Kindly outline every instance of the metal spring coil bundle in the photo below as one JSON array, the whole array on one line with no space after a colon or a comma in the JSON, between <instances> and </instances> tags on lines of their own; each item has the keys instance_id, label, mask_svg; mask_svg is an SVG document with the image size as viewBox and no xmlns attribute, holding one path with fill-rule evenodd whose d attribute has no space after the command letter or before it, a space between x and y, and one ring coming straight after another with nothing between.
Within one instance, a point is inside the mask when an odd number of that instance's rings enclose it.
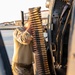
<instances>
[{"instance_id":1,"label":"metal spring coil bundle","mask_svg":"<svg viewBox=\"0 0 75 75\"><path fill-rule=\"evenodd\" d=\"M50 75L50 72L48 64L47 55L47 50L46 50L44 38L43 33L42 22L40 9L42 8L40 7L36 7L34 8L29 8L29 18L31 22L31 29L33 37L33 49L35 54L36 64L38 65L36 65L38 73L38 75Z\"/></svg>"}]
</instances>

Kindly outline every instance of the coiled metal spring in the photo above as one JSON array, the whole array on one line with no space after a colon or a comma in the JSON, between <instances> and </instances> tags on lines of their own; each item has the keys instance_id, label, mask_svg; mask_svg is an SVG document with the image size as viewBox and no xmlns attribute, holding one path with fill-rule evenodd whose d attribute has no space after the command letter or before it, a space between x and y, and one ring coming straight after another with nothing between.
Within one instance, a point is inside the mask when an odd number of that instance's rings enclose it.
<instances>
[{"instance_id":1,"label":"coiled metal spring","mask_svg":"<svg viewBox=\"0 0 75 75\"><path fill-rule=\"evenodd\" d=\"M50 75L50 72L48 64L47 55L47 50L46 50L44 38L43 33L42 25L41 12L40 11L41 7L36 7L34 8L29 8L29 18L31 22L31 29L33 37L33 48L35 55L36 62L37 66L36 64L37 70L39 75Z\"/></svg>"}]
</instances>

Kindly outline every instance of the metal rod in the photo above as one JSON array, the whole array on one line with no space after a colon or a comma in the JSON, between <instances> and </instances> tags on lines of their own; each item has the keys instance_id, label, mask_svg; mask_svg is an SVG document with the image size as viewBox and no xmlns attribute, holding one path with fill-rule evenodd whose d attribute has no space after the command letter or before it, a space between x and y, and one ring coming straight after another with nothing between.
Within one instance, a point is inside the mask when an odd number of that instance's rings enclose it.
<instances>
[{"instance_id":1,"label":"metal rod","mask_svg":"<svg viewBox=\"0 0 75 75\"><path fill-rule=\"evenodd\" d=\"M22 26L24 26L24 13L25 12L21 11L21 16L22 22Z\"/></svg>"}]
</instances>

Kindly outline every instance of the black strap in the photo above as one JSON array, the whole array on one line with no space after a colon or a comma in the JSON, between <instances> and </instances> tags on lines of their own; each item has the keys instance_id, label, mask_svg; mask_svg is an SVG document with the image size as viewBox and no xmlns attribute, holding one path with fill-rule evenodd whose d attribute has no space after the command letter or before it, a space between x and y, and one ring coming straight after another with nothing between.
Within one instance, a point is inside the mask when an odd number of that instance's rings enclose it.
<instances>
[{"instance_id":1,"label":"black strap","mask_svg":"<svg viewBox=\"0 0 75 75\"><path fill-rule=\"evenodd\" d=\"M14 63L14 65L18 66L18 67L30 69L32 66L32 64L27 65L22 63Z\"/></svg>"},{"instance_id":2,"label":"black strap","mask_svg":"<svg viewBox=\"0 0 75 75\"><path fill-rule=\"evenodd\" d=\"M8 57L5 47L1 34L1 31L0 34L0 52L3 63L3 64L5 71L6 75L13 75L12 72L10 63Z\"/></svg>"}]
</instances>

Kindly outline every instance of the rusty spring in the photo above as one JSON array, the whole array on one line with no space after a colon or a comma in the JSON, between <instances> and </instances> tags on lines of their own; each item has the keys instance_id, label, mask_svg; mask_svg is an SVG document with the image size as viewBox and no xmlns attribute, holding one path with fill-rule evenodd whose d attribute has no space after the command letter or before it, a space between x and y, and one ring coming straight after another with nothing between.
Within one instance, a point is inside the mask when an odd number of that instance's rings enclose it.
<instances>
[{"instance_id":1,"label":"rusty spring","mask_svg":"<svg viewBox=\"0 0 75 75\"><path fill-rule=\"evenodd\" d=\"M41 13L40 11L41 7L36 7L34 8L29 8L29 18L31 22L31 29L33 37L33 47L35 55L36 61L37 66L36 64L37 70L39 75L50 75L50 72L48 64L47 55L47 51L45 45L43 34L42 24Z\"/></svg>"}]
</instances>

